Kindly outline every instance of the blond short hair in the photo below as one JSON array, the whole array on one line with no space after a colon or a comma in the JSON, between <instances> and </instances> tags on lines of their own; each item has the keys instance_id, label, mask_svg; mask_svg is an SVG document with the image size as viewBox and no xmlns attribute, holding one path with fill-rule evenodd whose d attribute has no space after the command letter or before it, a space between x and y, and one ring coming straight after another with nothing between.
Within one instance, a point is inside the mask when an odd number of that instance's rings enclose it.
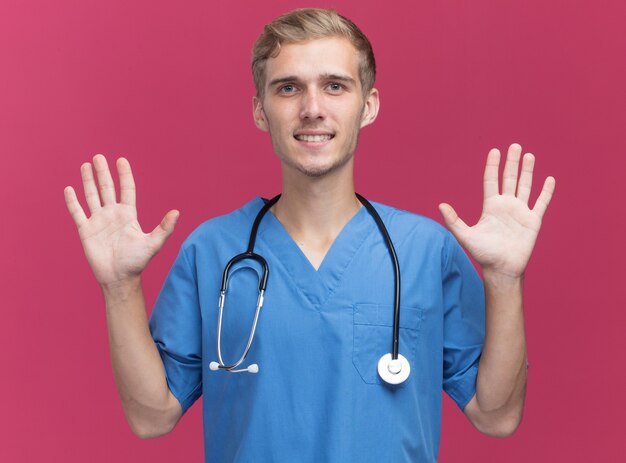
<instances>
[{"instance_id":1,"label":"blond short hair","mask_svg":"<svg viewBox=\"0 0 626 463\"><path fill-rule=\"evenodd\" d=\"M252 72L258 98L263 96L265 81L265 66L268 59L278 56L282 44L287 44L328 37L338 37L347 38L360 54L359 73L363 94L367 95L374 85L376 70L375 60L371 44L368 39L358 27L350 20L338 14L335 10L312 8L304 8L291 11L277 18L265 26L264 30L253 46L252 53Z\"/></svg>"}]
</instances>

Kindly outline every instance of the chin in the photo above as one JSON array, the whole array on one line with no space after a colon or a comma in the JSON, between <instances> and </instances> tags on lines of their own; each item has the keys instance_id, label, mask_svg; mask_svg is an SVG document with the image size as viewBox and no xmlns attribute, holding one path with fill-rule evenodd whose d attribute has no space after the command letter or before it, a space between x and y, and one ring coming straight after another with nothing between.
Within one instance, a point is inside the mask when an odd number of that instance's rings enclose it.
<instances>
[{"instance_id":1,"label":"chin","mask_svg":"<svg viewBox=\"0 0 626 463\"><path fill-rule=\"evenodd\" d=\"M348 164L352 157L348 157L337 162L330 164L315 165L315 164L293 166L301 173L310 178L320 178L341 170Z\"/></svg>"},{"instance_id":2,"label":"chin","mask_svg":"<svg viewBox=\"0 0 626 463\"><path fill-rule=\"evenodd\" d=\"M348 155L340 158L333 156L328 153L315 155L311 156L307 153L294 154L293 156L284 156L278 155L283 165L283 170L286 168L301 175L311 178L320 178L341 170L348 165L353 158L353 154Z\"/></svg>"},{"instance_id":3,"label":"chin","mask_svg":"<svg viewBox=\"0 0 626 463\"><path fill-rule=\"evenodd\" d=\"M299 169L300 172L306 176L312 178L319 178L325 176L334 170L332 167L330 168L309 168Z\"/></svg>"}]
</instances>

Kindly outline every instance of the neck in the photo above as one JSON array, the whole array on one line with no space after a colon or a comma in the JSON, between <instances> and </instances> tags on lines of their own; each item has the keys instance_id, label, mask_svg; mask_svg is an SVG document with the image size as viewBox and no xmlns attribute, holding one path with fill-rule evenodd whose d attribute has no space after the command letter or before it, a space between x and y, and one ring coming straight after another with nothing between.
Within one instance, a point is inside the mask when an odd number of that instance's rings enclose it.
<instances>
[{"instance_id":1,"label":"neck","mask_svg":"<svg viewBox=\"0 0 626 463\"><path fill-rule=\"evenodd\" d=\"M323 250L328 248L346 224L355 214L361 206L355 194L351 162L343 168L319 178L306 177L300 173L283 168L283 189L281 199L273 206L272 211L295 241L302 246L313 247Z\"/></svg>"},{"instance_id":2,"label":"neck","mask_svg":"<svg viewBox=\"0 0 626 463\"><path fill-rule=\"evenodd\" d=\"M281 198L272 209L274 213L281 221L295 226L299 229L321 232L334 229L338 224L341 229L361 206L355 195L354 184L351 165L347 165L340 169L321 177L307 177L298 172L291 171L287 168L283 168L283 185Z\"/></svg>"}]
</instances>

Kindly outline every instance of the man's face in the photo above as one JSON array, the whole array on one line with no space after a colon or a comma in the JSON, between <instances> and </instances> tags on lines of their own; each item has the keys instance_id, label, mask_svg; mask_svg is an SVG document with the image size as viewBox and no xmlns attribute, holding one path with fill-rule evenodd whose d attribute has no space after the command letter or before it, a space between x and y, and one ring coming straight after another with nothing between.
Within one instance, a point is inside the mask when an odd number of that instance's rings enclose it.
<instances>
[{"instance_id":1,"label":"man's face","mask_svg":"<svg viewBox=\"0 0 626 463\"><path fill-rule=\"evenodd\" d=\"M364 97L359 76L359 53L347 39L331 37L282 46L278 57L267 59L264 95L262 99L255 97L253 102L255 123L261 129L270 133L274 150L281 160L284 168L291 169L310 177L319 177L343 167L351 160L356 148L360 128L374 121L378 111L378 92L374 88Z\"/></svg>"}]
</instances>

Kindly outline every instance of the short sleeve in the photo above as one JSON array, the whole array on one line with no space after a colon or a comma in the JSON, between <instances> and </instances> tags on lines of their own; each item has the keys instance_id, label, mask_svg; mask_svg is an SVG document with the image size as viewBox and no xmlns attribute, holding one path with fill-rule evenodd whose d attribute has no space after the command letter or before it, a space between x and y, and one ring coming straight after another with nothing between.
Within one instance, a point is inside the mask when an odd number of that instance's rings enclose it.
<instances>
[{"instance_id":1,"label":"short sleeve","mask_svg":"<svg viewBox=\"0 0 626 463\"><path fill-rule=\"evenodd\" d=\"M445 246L443 284L444 318L443 387L445 391L456 403L459 408L463 409L475 394L479 360L482 352L485 328L485 315L484 286L476 270L462 248L452 236L448 235Z\"/></svg>"},{"instance_id":2,"label":"short sleeve","mask_svg":"<svg viewBox=\"0 0 626 463\"><path fill-rule=\"evenodd\" d=\"M150 330L164 365L168 384L171 391L180 403L184 413L200 397L202 388L201 321L196 274L187 257L183 246L172 267L160 292L149 321Z\"/></svg>"}]
</instances>

